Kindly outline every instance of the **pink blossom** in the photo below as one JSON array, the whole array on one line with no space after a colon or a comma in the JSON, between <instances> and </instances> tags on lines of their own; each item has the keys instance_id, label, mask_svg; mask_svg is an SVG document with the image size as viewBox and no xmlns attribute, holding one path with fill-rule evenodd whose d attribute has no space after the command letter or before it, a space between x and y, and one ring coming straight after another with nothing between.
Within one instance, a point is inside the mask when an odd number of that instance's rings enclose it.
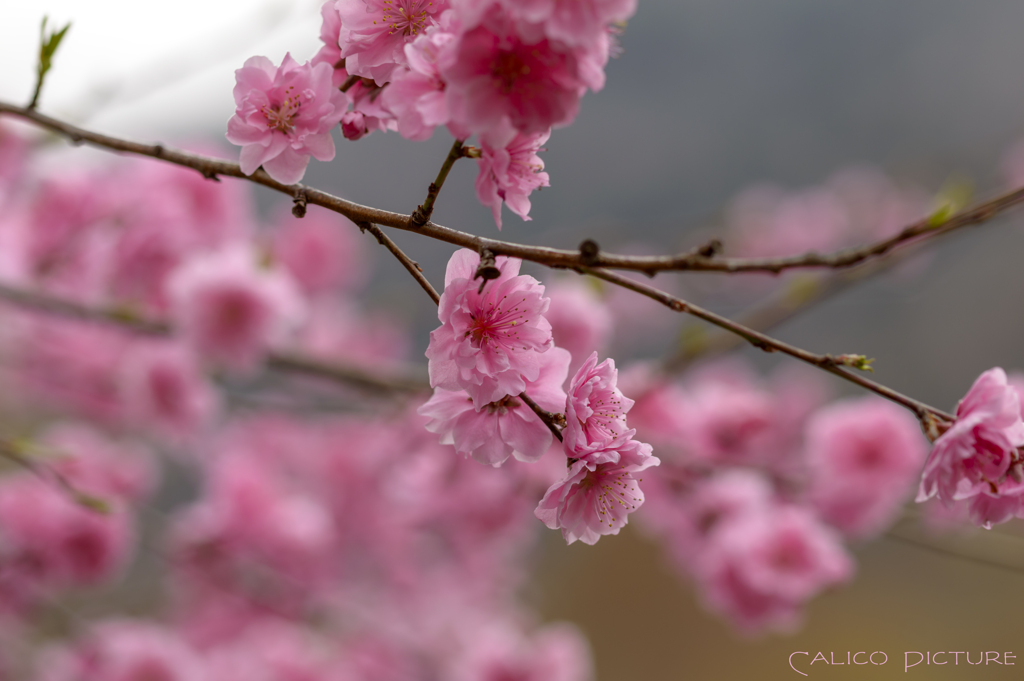
<instances>
[{"instance_id":1,"label":"pink blossom","mask_svg":"<svg viewBox=\"0 0 1024 681\"><path fill-rule=\"evenodd\" d=\"M322 20L320 32L320 40L324 44L310 62L314 66L320 63L327 63L333 70L332 85L339 87L344 83L348 76L341 53L340 38L342 23L336 0L327 0L321 7L321 14Z\"/></svg>"},{"instance_id":2,"label":"pink blossom","mask_svg":"<svg viewBox=\"0 0 1024 681\"><path fill-rule=\"evenodd\" d=\"M220 621L196 623L202 629L234 629L243 625L248 607L238 610L235 605L251 605L270 601L283 612L288 613L307 606L309 599L320 593L331 571L337 538L335 526L328 509L321 499L289 478L280 467L254 457L251 449L226 451L209 467L206 492L199 502L179 511L175 519L171 539L175 567L181 582L183 600L203 619L215 613L207 610L209 594L226 591L238 603L217 615Z\"/></svg>"},{"instance_id":3,"label":"pink blossom","mask_svg":"<svg viewBox=\"0 0 1024 681\"><path fill-rule=\"evenodd\" d=\"M544 164L537 153L550 136L550 131L530 134L516 134L510 129L500 132L481 136L481 155L478 160L479 172L475 185L477 196L481 203L491 208L498 230L502 227L501 208L503 203L524 220L530 221L529 213L531 206L529 195L534 189L550 186L548 173L543 172Z\"/></svg>"},{"instance_id":4,"label":"pink blossom","mask_svg":"<svg viewBox=\"0 0 1024 681\"><path fill-rule=\"evenodd\" d=\"M772 511L776 502L772 485L764 476L751 470L730 469L698 482L685 498L676 502L679 507L682 522L671 528L668 540L673 554L692 570L696 567L697 563L715 540L715 535L724 528L750 515L756 515ZM659 477L660 470L652 472L655 481Z\"/></svg>"},{"instance_id":5,"label":"pink blossom","mask_svg":"<svg viewBox=\"0 0 1024 681\"><path fill-rule=\"evenodd\" d=\"M728 365L710 368L691 382L689 391L691 410L687 416L690 434L689 450L693 456L708 463L725 464L748 464L766 461L770 452L768 446L772 440L774 411L771 396L759 387L741 371L733 373Z\"/></svg>"},{"instance_id":6,"label":"pink blossom","mask_svg":"<svg viewBox=\"0 0 1024 681\"><path fill-rule=\"evenodd\" d=\"M393 316L383 311L362 311L351 305L332 305L326 301L319 301L312 309L310 321L303 329L298 340L298 346L318 357L352 363L364 363L371 364L383 370L400 365L408 357L410 344L403 324Z\"/></svg>"},{"instance_id":7,"label":"pink blossom","mask_svg":"<svg viewBox=\"0 0 1024 681\"><path fill-rule=\"evenodd\" d=\"M108 423L116 422L124 416L124 406L118 378L118 363L135 340L120 330L54 319L30 318L18 343L16 354L19 377L29 393L44 404L52 405Z\"/></svg>"},{"instance_id":8,"label":"pink blossom","mask_svg":"<svg viewBox=\"0 0 1024 681\"><path fill-rule=\"evenodd\" d=\"M618 373L613 359L607 359L598 366L595 351L578 370L570 382L565 412L567 425L563 433L563 443L567 454L570 458L592 460L602 462L606 454L614 453L618 445L630 439L635 432L627 428L625 415L634 404L633 400L625 397L616 386Z\"/></svg>"},{"instance_id":9,"label":"pink blossom","mask_svg":"<svg viewBox=\"0 0 1024 681\"><path fill-rule=\"evenodd\" d=\"M475 409L471 398L463 391L448 391L438 388L431 399L419 409L419 413L431 419L426 426L427 430L441 435L441 444L454 444L456 452L472 457L481 463L498 466L511 455L521 461L536 461L546 453L553 439L550 430L519 397L510 395L479 410ZM526 381L526 392L541 408L557 414L564 408L566 395L561 387L567 375L570 357L568 351L555 347L542 354L540 372L537 381Z\"/></svg>"},{"instance_id":10,"label":"pink blossom","mask_svg":"<svg viewBox=\"0 0 1024 681\"><path fill-rule=\"evenodd\" d=\"M252 368L270 347L282 341L304 318L305 306L291 277L283 271L259 268L255 253L246 248L239 247L195 256L180 267L172 274L168 284L173 316L183 337L201 357L213 363L240 370Z\"/></svg>"},{"instance_id":11,"label":"pink blossom","mask_svg":"<svg viewBox=\"0 0 1024 681\"><path fill-rule=\"evenodd\" d=\"M579 366L592 352L604 350L610 339L613 323L611 312L601 298L586 282L571 280L560 280L546 289L551 302L546 316L552 327L553 338L556 345L569 351L572 356L571 369Z\"/></svg>"},{"instance_id":12,"label":"pink blossom","mask_svg":"<svg viewBox=\"0 0 1024 681\"><path fill-rule=\"evenodd\" d=\"M149 344L137 348L125 359L122 376L123 394L129 416L173 438L179 438L196 432L211 421L219 406L218 395L201 371L193 356L178 344Z\"/></svg>"},{"instance_id":13,"label":"pink blossom","mask_svg":"<svg viewBox=\"0 0 1024 681\"><path fill-rule=\"evenodd\" d=\"M602 457L607 463L593 463L583 458L572 464L565 479L550 487L535 510L535 515L551 529L561 529L564 539L570 544L577 540L592 545L603 535L616 534L628 521L628 515L643 505L644 497L635 474L660 463L659 459L651 455L651 446L634 440L629 440L620 444L614 455Z\"/></svg>"},{"instance_id":14,"label":"pink blossom","mask_svg":"<svg viewBox=\"0 0 1024 681\"><path fill-rule=\"evenodd\" d=\"M602 35L606 33L610 24L624 22L636 12L637 0L499 0L509 11L514 13L524 21L540 25L545 36L571 46L587 46L601 39Z\"/></svg>"},{"instance_id":15,"label":"pink blossom","mask_svg":"<svg viewBox=\"0 0 1024 681\"><path fill-rule=\"evenodd\" d=\"M573 681L591 681L592 671L589 651L586 641L575 627L565 624L548 625L528 637L508 626L488 625L482 632L477 628L465 647L465 652L454 659L449 677L454 681Z\"/></svg>"},{"instance_id":16,"label":"pink blossom","mask_svg":"<svg viewBox=\"0 0 1024 681\"><path fill-rule=\"evenodd\" d=\"M826 184L845 206L849 222L849 241L861 243L894 235L902 228L928 214L929 198L925 192L912 188L901 188L878 169L868 166L855 166L838 171L830 177Z\"/></svg>"},{"instance_id":17,"label":"pink blossom","mask_svg":"<svg viewBox=\"0 0 1024 681\"><path fill-rule=\"evenodd\" d=\"M363 248L363 237L352 223L343 217L319 207L310 206L302 219L295 219L290 212L282 216L274 241L274 254L308 295L324 294L338 288L351 289L366 278L366 255Z\"/></svg>"},{"instance_id":18,"label":"pink blossom","mask_svg":"<svg viewBox=\"0 0 1024 681\"><path fill-rule=\"evenodd\" d=\"M621 374L619 384L623 392L633 396L634 404L629 413L630 424L637 431L636 436L643 440L651 443L663 459L671 460L679 458L686 450L689 443L688 415L690 411L690 399L677 383L666 380L663 369L654 363L641 362L633 364Z\"/></svg>"},{"instance_id":19,"label":"pink blossom","mask_svg":"<svg viewBox=\"0 0 1024 681\"><path fill-rule=\"evenodd\" d=\"M432 332L427 352L431 387L454 391L465 390L473 400L474 407L481 408L508 395L518 395L526 389L526 381L537 381L540 371L540 354L552 347L551 328L544 316L550 302L544 296L544 287L532 277L518 274L521 263L519 259L500 257L494 262L501 276L488 282L474 278L480 262L479 254L463 249L452 255L446 271L445 288L440 300L438 316L443 325Z\"/></svg>"},{"instance_id":20,"label":"pink blossom","mask_svg":"<svg viewBox=\"0 0 1024 681\"><path fill-rule=\"evenodd\" d=\"M540 134L553 127L560 127L571 123L578 111L580 98L588 87L598 90L602 84L588 63L589 54L568 48L549 40L527 26L522 26L511 13L493 3L478 17L462 13L466 20L458 36L438 62L448 86L446 92L452 118L469 132L480 133L496 128L505 117L517 131L526 134Z\"/></svg>"},{"instance_id":21,"label":"pink blossom","mask_svg":"<svg viewBox=\"0 0 1024 681\"><path fill-rule=\"evenodd\" d=\"M440 14L448 8L448 0L338 0L336 5L342 21L340 40L342 47L342 56L346 58L346 67L349 73L373 79L380 85L387 83L396 67L406 63L404 47L437 22Z\"/></svg>"},{"instance_id":22,"label":"pink blossom","mask_svg":"<svg viewBox=\"0 0 1024 681\"><path fill-rule=\"evenodd\" d=\"M1017 448L1024 443L1024 423L1021 419L1019 397L1009 384L1002 368L994 368L980 375L958 406L955 421L936 441L924 467L917 500L921 503L934 495L947 503L984 494L994 497L1006 495L1018 496L1023 492L1020 458Z\"/></svg>"},{"instance_id":23,"label":"pink blossom","mask_svg":"<svg viewBox=\"0 0 1024 681\"><path fill-rule=\"evenodd\" d=\"M994 525L1006 522L1014 517L1024 517L1024 495L1017 493L998 496L983 493L972 497L968 501L968 516L973 523L986 529L991 529Z\"/></svg>"},{"instance_id":24,"label":"pink blossom","mask_svg":"<svg viewBox=\"0 0 1024 681\"><path fill-rule=\"evenodd\" d=\"M231 142L242 146L240 165L244 174L251 175L262 165L268 174L279 183L292 184L302 180L310 155L324 162L334 159L335 149L330 130L340 122L347 109L348 97L332 84L333 67L325 63L299 65L287 54L280 67L275 67L266 57L251 57L236 73L235 99L237 112L228 122L227 138Z\"/></svg>"},{"instance_id":25,"label":"pink blossom","mask_svg":"<svg viewBox=\"0 0 1024 681\"><path fill-rule=\"evenodd\" d=\"M8 183L12 183L22 174L29 146L27 139L8 125L0 125L0 200L4 197Z\"/></svg>"},{"instance_id":26,"label":"pink blossom","mask_svg":"<svg viewBox=\"0 0 1024 681\"><path fill-rule=\"evenodd\" d=\"M813 505L823 519L849 535L867 537L883 530L894 518L908 495L926 455L925 443L916 420L901 408L881 398L868 397L834 404L817 412L808 424L806 448L811 471L810 494Z\"/></svg>"},{"instance_id":27,"label":"pink blossom","mask_svg":"<svg viewBox=\"0 0 1024 681\"><path fill-rule=\"evenodd\" d=\"M5 579L22 580L29 588L28 594L34 594L33 584L43 588L58 588L95 584L109 578L126 563L132 543L133 529L128 515L116 499L108 500L113 510L106 515L76 502L66 490L61 489L52 481L44 481L28 474L6 476L0 483L0 534L7 565L15 573L4 575Z\"/></svg>"},{"instance_id":28,"label":"pink blossom","mask_svg":"<svg viewBox=\"0 0 1024 681\"><path fill-rule=\"evenodd\" d=\"M52 663L47 668L46 681L175 681L203 681L206 677L205 665L197 653L183 641L177 633L163 627L144 621L116 620L103 622L93 626L75 649L68 651L60 666L65 668L59 672Z\"/></svg>"},{"instance_id":29,"label":"pink blossom","mask_svg":"<svg viewBox=\"0 0 1024 681\"><path fill-rule=\"evenodd\" d=\"M751 256L788 256L810 251L826 252L840 247L847 238L849 227L849 216L835 193L826 188L816 188L795 192L785 192L773 186L757 186L743 192L730 207L727 219L743 254Z\"/></svg>"},{"instance_id":30,"label":"pink blossom","mask_svg":"<svg viewBox=\"0 0 1024 681\"><path fill-rule=\"evenodd\" d=\"M40 448L54 457L49 463L50 467L61 475L79 491L106 500L110 499L127 502L137 502L151 492L158 480L158 471L149 450L132 443L112 440L85 423L60 423L50 427L39 436Z\"/></svg>"},{"instance_id":31,"label":"pink blossom","mask_svg":"<svg viewBox=\"0 0 1024 681\"><path fill-rule=\"evenodd\" d=\"M305 627L278 619L265 619L250 626L236 638L211 650L208 656L210 680L227 681L265 680L270 681L329 681L351 677L336 673L337 662L333 653L334 641L320 640L313 627Z\"/></svg>"},{"instance_id":32,"label":"pink blossom","mask_svg":"<svg viewBox=\"0 0 1024 681\"><path fill-rule=\"evenodd\" d=\"M352 110L343 115L341 122L342 132L345 138L354 141L374 131L397 130L397 122L392 112L385 107L382 88L359 80L347 91L353 102Z\"/></svg>"},{"instance_id":33,"label":"pink blossom","mask_svg":"<svg viewBox=\"0 0 1024 681\"><path fill-rule=\"evenodd\" d=\"M852 577L853 563L835 534L817 521L805 508L788 506L744 515L724 526L713 538L711 546L701 558L698 574L708 607L727 616L744 631L752 632L768 627L790 631L798 622L800 609L803 603L824 589L845 581Z\"/></svg>"},{"instance_id":34,"label":"pink blossom","mask_svg":"<svg viewBox=\"0 0 1024 681\"><path fill-rule=\"evenodd\" d=\"M450 117L445 92L446 85L438 69L437 61L442 50L455 38L453 34L439 30L432 30L418 37L404 48L408 65L396 70L382 96L384 107L394 113L397 120L398 131L405 139L418 140L428 139L436 126L448 123Z\"/></svg>"}]
</instances>

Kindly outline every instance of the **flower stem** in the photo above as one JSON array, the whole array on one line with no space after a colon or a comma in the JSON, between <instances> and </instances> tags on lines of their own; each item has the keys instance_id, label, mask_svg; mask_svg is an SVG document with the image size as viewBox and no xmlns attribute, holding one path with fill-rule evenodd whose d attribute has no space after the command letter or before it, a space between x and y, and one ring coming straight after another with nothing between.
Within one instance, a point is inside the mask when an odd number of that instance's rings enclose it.
<instances>
[{"instance_id":1,"label":"flower stem","mask_svg":"<svg viewBox=\"0 0 1024 681\"><path fill-rule=\"evenodd\" d=\"M410 225L418 228L426 224L430 219L435 201L454 163L463 156L463 140L457 139L452 146L434 182L430 184L426 199L423 204L419 205L409 218Z\"/></svg>"}]
</instances>

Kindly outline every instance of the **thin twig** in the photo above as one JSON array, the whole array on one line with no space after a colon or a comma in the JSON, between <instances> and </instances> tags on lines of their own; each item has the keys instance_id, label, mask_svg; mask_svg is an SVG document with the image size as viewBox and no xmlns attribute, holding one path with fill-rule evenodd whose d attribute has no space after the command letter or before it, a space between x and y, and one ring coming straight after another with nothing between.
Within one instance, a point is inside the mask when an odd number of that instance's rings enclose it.
<instances>
[{"instance_id":1,"label":"thin twig","mask_svg":"<svg viewBox=\"0 0 1024 681\"><path fill-rule=\"evenodd\" d=\"M743 338L756 347L768 352L778 351L847 380L905 407L915 413L919 420L925 421L929 414L949 422L955 420L952 415L906 396L860 375L843 369L836 357L812 353L774 338L643 283L635 281L620 274L599 269L582 267L579 271L618 285L651 298L678 312L693 315Z\"/></svg>"},{"instance_id":2,"label":"thin twig","mask_svg":"<svg viewBox=\"0 0 1024 681\"><path fill-rule=\"evenodd\" d=\"M63 474L55 468L28 458L24 451L24 447L6 439L0 439L0 457L5 458L22 467L48 484L54 484L75 503L94 512L102 514L109 513L109 506L103 499L81 491Z\"/></svg>"},{"instance_id":3,"label":"thin twig","mask_svg":"<svg viewBox=\"0 0 1024 681\"><path fill-rule=\"evenodd\" d=\"M304 185L285 185L272 179L264 170L258 170L248 177L242 173L237 163L179 151L160 145L141 144L88 131L22 107L0 102L0 113L20 117L63 136L77 144L85 143L104 148L154 158L196 170L211 179L223 176L245 179L293 197L300 191L308 203L321 206L345 216L355 223L369 223L418 233L431 238L479 252L489 250L497 255L515 257L556 268L576 268L584 266L637 271L652 275L660 271L775 272L796 268L836 268L847 267L882 256L905 243L927 240L963 227L982 223L1024 202L1024 187L954 215L937 227L928 218L910 225L895 236L857 249L847 249L827 256L813 253L783 258L721 258L692 251L671 256L635 256L599 253L592 259L585 258L579 251L526 245L480 237L429 222L419 227L409 224L411 216L361 205Z\"/></svg>"},{"instance_id":4,"label":"thin twig","mask_svg":"<svg viewBox=\"0 0 1024 681\"><path fill-rule=\"evenodd\" d=\"M549 412L540 407L533 399L528 396L526 392L522 392L518 396L541 420L549 429L559 442L563 442L563 437L559 426L565 427L565 416L562 414L557 414Z\"/></svg>"},{"instance_id":5,"label":"thin twig","mask_svg":"<svg viewBox=\"0 0 1024 681\"><path fill-rule=\"evenodd\" d=\"M22 289L5 284L0 284L0 299L26 309L43 312L87 322L103 324L139 334L158 337L173 337L174 331L171 325L161 320L149 319L121 309L94 307L57 297L47 293ZM377 392L391 392L395 391L416 392L428 389L426 382L408 372L385 375L367 371L359 366L326 361L296 353L278 351L269 353L265 364L270 369L320 378Z\"/></svg>"},{"instance_id":6,"label":"thin twig","mask_svg":"<svg viewBox=\"0 0 1024 681\"><path fill-rule=\"evenodd\" d=\"M883 536L887 539L893 540L928 552L946 557L956 558L960 560L1006 571L1019 575L1024 574L1024 568L1013 566L993 560L959 552L918 539L908 537L889 531Z\"/></svg>"},{"instance_id":7,"label":"thin twig","mask_svg":"<svg viewBox=\"0 0 1024 681\"><path fill-rule=\"evenodd\" d=\"M810 281L793 280L791 288L780 291L740 314L737 320L742 325L760 331L767 331L847 289L856 283L889 269L901 260L882 259L847 271L840 271L817 277ZM690 366L696 359L725 353L740 346L745 340L730 332L719 329L706 336L696 334L698 327L695 323L693 329L696 335L688 337L688 329L683 331L679 348L662 362L662 368L668 373L680 373Z\"/></svg>"},{"instance_id":8,"label":"thin twig","mask_svg":"<svg viewBox=\"0 0 1024 681\"><path fill-rule=\"evenodd\" d=\"M423 203L419 205L409 218L409 223L412 227L419 228L426 224L430 219L436 199L451 169L456 161L463 156L463 140L456 139L440 169L434 182L429 185L427 197Z\"/></svg>"},{"instance_id":9,"label":"thin twig","mask_svg":"<svg viewBox=\"0 0 1024 681\"><path fill-rule=\"evenodd\" d=\"M170 149L162 145L145 145L87 131L24 108L0 102L0 112L18 116L61 134L78 143L86 142L104 148L151 157L195 169L212 179L222 175L246 179L294 197L300 193L308 202L328 208L347 217L357 224L369 223L417 232L436 239L482 252L488 250L496 254L517 257L553 267L569 268L588 273L657 300L674 310L695 315L742 337L761 349L778 350L844 378L910 409L922 420L929 414L952 422L952 416L836 366L836 358L826 355L817 355L789 345L673 297L664 292L601 268L633 269L651 274L664 269L702 269L724 271L779 270L778 263L766 264L764 260L756 267L740 267L736 262L690 252L682 256L621 256L596 252L585 255L581 252L529 246L478 237L429 222L419 228L410 226L409 216L360 205L303 185L285 185L274 180L264 171L258 170L250 176L243 175L238 164ZM927 220L909 227L892 239L886 240L871 249L873 254L882 255L899 243L926 233L946 233L957 227L982 222L1024 200L1024 189L1019 189L973 209L957 214L935 229ZM803 257L809 262L822 256L813 255ZM798 266L794 260L784 267ZM697 266L705 259L707 267ZM848 264L862 261L854 258ZM581 265L584 260L593 266Z\"/></svg>"},{"instance_id":10,"label":"thin twig","mask_svg":"<svg viewBox=\"0 0 1024 681\"><path fill-rule=\"evenodd\" d=\"M440 296L423 273L418 263L412 260L381 230L375 225L367 223L361 225L362 229L371 233L379 243L389 250L415 279L431 298L435 305L439 304Z\"/></svg>"},{"instance_id":11,"label":"thin twig","mask_svg":"<svg viewBox=\"0 0 1024 681\"><path fill-rule=\"evenodd\" d=\"M353 75L349 75L343 83L339 88L340 91L345 92L352 88L355 84L361 80L360 76Z\"/></svg>"}]
</instances>

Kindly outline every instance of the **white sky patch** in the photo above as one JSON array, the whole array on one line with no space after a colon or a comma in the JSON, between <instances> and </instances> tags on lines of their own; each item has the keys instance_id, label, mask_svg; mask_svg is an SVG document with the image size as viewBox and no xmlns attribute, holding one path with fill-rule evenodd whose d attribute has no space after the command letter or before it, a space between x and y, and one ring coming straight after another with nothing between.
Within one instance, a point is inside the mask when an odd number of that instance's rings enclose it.
<instances>
[{"instance_id":1,"label":"white sky patch","mask_svg":"<svg viewBox=\"0 0 1024 681\"><path fill-rule=\"evenodd\" d=\"M40 23L44 15L50 16L50 27L73 23L55 58L39 104L40 110L105 132L148 139L223 128L234 110L233 96L234 72L250 56L263 54L278 64L287 51L300 62L310 59L319 48L320 0L178 0L160 3L131 0L4 0L0 7L0 100L26 104L34 87Z\"/></svg>"}]
</instances>

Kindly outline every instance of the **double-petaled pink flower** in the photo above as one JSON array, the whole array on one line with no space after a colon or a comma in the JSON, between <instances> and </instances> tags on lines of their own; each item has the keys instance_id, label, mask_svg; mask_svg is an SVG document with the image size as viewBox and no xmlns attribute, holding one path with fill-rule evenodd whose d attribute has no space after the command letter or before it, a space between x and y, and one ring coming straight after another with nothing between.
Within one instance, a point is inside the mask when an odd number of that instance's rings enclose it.
<instances>
[{"instance_id":1,"label":"double-petaled pink flower","mask_svg":"<svg viewBox=\"0 0 1024 681\"><path fill-rule=\"evenodd\" d=\"M503 203L524 220L529 221L530 202L529 196L534 189L550 186L548 173L543 172L545 162L536 154L550 137L550 130L527 134L517 133L507 125L501 125L498 132L481 136L481 155L478 161L479 173L475 184L477 196L481 203L491 208L497 227L502 228L501 209Z\"/></svg>"},{"instance_id":2,"label":"double-petaled pink flower","mask_svg":"<svg viewBox=\"0 0 1024 681\"><path fill-rule=\"evenodd\" d=\"M983 495L996 499L1003 497L1020 497L1024 492L1024 473L1018 448L1024 444L1024 429L1017 392L1008 384L1006 375L1001 368L994 368L980 375L958 406L955 422L937 439L925 465L917 499L920 503L935 495L948 505L957 500L970 499ZM986 517L981 507L993 504L979 501L976 519ZM1001 509L996 515L1004 515Z\"/></svg>"},{"instance_id":3,"label":"double-petaled pink flower","mask_svg":"<svg viewBox=\"0 0 1024 681\"><path fill-rule=\"evenodd\" d=\"M285 184L293 184L302 179L311 155L321 161L331 161L335 155L335 146L330 133L345 114L349 99L332 84L333 66L324 62L299 64L287 54L279 68L268 59L260 56L249 58L236 73L236 85L233 92L236 103L236 113L228 122L227 140L242 146L240 165L244 174L251 175L262 165L272 178Z\"/></svg>"},{"instance_id":4,"label":"double-petaled pink flower","mask_svg":"<svg viewBox=\"0 0 1024 681\"><path fill-rule=\"evenodd\" d=\"M563 433L563 443L567 456L574 459L582 459L599 463L615 460L619 447L633 436L635 432L627 428L625 415L634 404L633 400L625 397L616 386L618 373L612 358L597 364L597 354L595 351L580 368L570 382L565 412L567 425Z\"/></svg>"},{"instance_id":5,"label":"double-petaled pink flower","mask_svg":"<svg viewBox=\"0 0 1024 681\"><path fill-rule=\"evenodd\" d=\"M482 11L463 2L458 8L461 28L456 40L440 59L439 65L448 85L446 92L453 119L470 132L483 133L496 127L506 118L518 132L533 134L571 123L578 111L580 99L587 89L599 89L603 84L603 72L592 63L602 63L607 56L606 43L594 44L589 49L573 48L549 39L536 26L523 23L515 13L497 4L492 4Z\"/></svg>"},{"instance_id":6,"label":"double-petaled pink flower","mask_svg":"<svg viewBox=\"0 0 1024 681\"><path fill-rule=\"evenodd\" d=\"M477 409L465 391L452 391L437 389L431 399L419 409L419 413L431 419L427 424L426 429L440 435L442 444L453 444L458 453L470 456L481 463L498 466L511 456L521 461L535 462L548 451L552 442L552 432L521 398L515 395L510 395ZM563 409L566 397L562 387L567 375L570 358L568 351L555 347L540 355L541 367L538 380L526 382L529 397L543 409L552 412L559 412Z\"/></svg>"},{"instance_id":7,"label":"double-petaled pink flower","mask_svg":"<svg viewBox=\"0 0 1024 681\"><path fill-rule=\"evenodd\" d=\"M634 440L627 440L615 452L614 456L604 457L607 462L597 463L582 458L572 464L565 479L549 488L535 511L535 516L552 529L561 529L564 538L570 544L578 540L593 546L603 535L616 534L628 521L628 516L643 504L644 496L639 486L640 479L634 474L661 463L659 459L651 455L651 446Z\"/></svg>"},{"instance_id":8,"label":"double-petaled pink flower","mask_svg":"<svg viewBox=\"0 0 1024 681\"><path fill-rule=\"evenodd\" d=\"M523 392L527 381L537 381L542 364L539 355L552 347L551 327L544 316L550 301L544 296L544 288L534 277L519 275L520 259L497 257L494 265L501 274L492 281L474 278L481 261L478 254L465 249L456 252L449 261L445 279L445 289L440 299L438 314L442 326L432 332L426 353L431 387L454 391L465 390L477 408Z\"/></svg>"},{"instance_id":9,"label":"double-petaled pink flower","mask_svg":"<svg viewBox=\"0 0 1024 681\"><path fill-rule=\"evenodd\" d=\"M396 67L406 64L404 47L436 23L438 17L448 6L447 0L338 0L336 7L341 19L340 41L341 45L341 56L346 59L346 68L349 73L373 79L382 86L389 81Z\"/></svg>"}]
</instances>

